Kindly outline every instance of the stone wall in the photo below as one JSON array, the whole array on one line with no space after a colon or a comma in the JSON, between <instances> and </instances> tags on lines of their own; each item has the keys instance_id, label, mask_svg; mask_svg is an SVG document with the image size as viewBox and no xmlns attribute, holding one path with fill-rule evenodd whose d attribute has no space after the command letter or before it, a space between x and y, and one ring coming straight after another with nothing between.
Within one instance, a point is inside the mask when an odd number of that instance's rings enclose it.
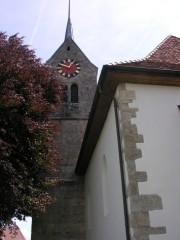
<instances>
[{"instance_id":1,"label":"stone wall","mask_svg":"<svg viewBox=\"0 0 180 240\"><path fill-rule=\"evenodd\" d=\"M143 143L143 135L138 133L138 130L136 125L131 122L132 118L135 118L139 109L130 107L129 105L132 101L136 99L135 91L131 90L126 90L126 84L120 84L116 96L119 108L121 136L121 140L123 152L123 156L124 160L126 177L127 200L129 208L129 223L131 235L131 240L149 240L149 235L154 234L161 234L166 233L166 228L163 226L151 227L150 223L149 212L155 210L159 210L163 208L162 201L161 197L155 194L146 195L142 195L139 193L138 182L147 182L147 173L145 172L136 171L136 160L141 158L142 154L141 149L137 149L137 143Z\"/></svg>"}]
</instances>

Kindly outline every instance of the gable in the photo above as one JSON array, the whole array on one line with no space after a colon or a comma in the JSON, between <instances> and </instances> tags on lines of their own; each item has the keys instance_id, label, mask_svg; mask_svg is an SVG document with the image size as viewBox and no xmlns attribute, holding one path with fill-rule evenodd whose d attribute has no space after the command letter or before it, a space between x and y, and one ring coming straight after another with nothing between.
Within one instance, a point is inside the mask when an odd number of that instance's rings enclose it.
<instances>
[{"instance_id":1,"label":"gable","mask_svg":"<svg viewBox=\"0 0 180 240\"><path fill-rule=\"evenodd\" d=\"M71 38L67 38L63 43L51 57L47 62L47 64L48 64L55 67L59 64L58 63L64 59L73 58L77 60L81 63L85 63L88 64L88 68L90 66L95 69L97 70L97 67L93 64L90 61L78 46Z\"/></svg>"}]
</instances>

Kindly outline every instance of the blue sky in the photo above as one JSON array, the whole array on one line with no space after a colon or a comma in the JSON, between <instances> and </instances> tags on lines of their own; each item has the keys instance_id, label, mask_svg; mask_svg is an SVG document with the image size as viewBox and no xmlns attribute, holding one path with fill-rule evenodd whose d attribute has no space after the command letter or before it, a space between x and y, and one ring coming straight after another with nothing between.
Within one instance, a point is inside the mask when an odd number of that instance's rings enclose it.
<instances>
[{"instance_id":1,"label":"blue sky","mask_svg":"<svg viewBox=\"0 0 180 240\"><path fill-rule=\"evenodd\" d=\"M160 43L163 39L169 35L174 35L180 38L180 30L179 26L180 20L180 13L179 15L180 4L179 0L147 0L87 0L71 0L71 18L73 26L74 39L81 49L88 57L100 70L103 64L125 60L132 60L144 57ZM6 31L9 36L17 32L21 36L25 36L25 42L31 45L36 51L37 56L41 58L44 62L51 56L64 40L64 36L68 13L68 0L33 0L29 1L25 0L1 0L0 19L1 31Z\"/></svg>"},{"instance_id":2,"label":"blue sky","mask_svg":"<svg viewBox=\"0 0 180 240\"><path fill-rule=\"evenodd\" d=\"M74 40L91 61L101 70L102 66L106 64L128 60L134 60L143 58L150 52L165 38L169 35L174 35L180 38L180 13L179 15L180 4L179 0L103 0L71 0L71 18L73 26ZM25 43L30 45L36 51L36 55L41 58L43 62L49 59L64 40L65 31L68 13L68 0L1 0L0 17L0 30L5 32L9 35L19 33L19 36L24 36ZM22 227L25 231L30 232L26 227ZM27 240L31 238L27 236Z\"/></svg>"}]
</instances>

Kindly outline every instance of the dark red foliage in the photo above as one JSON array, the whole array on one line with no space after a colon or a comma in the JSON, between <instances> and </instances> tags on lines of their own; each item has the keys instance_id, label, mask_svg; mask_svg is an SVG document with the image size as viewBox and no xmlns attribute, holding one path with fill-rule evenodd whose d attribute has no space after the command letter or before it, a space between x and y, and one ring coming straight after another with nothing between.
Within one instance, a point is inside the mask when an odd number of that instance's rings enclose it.
<instances>
[{"instance_id":1,"label":"dark red foliage","mask_svg":"<svg viewBox=\"0 0 180 240\"><path fill-rule=\"evenodd\" d=\"M46 191L46 188L49 183L48 176L50 172L54 170L54 166L57 159L53 135L55 129L53 124L50 120L50 116L60 102L60 98L62 90L62 84L57 75L55 70L41 63L40 59L37 59L33 50L30 50L28 46L23 44L23 39L15 35L8 38L4 33L0 33L0 228L10 223L12 218L15 217L21 220L25 216L30 216L35 213L40 211L44 211L46 206L53 200Z\"/></svg>"}]
</instances>

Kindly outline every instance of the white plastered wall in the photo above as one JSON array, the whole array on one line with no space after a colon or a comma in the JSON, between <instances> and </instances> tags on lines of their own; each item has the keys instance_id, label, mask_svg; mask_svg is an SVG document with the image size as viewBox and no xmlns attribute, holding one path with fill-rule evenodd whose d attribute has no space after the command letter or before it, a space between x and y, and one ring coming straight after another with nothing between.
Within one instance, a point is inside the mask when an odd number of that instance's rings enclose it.
<instances>
[{"instance_id":1,"label":"white plastered wall","mask_svg":"<svg viewBox=\"0 0 180 240\"><path fill-rule=\"evenodd\" d=\"M140 194L157 194L162 198L163 206L163 210L153 211L150 212L150 220L151 226L166 226L167 234L157 235L150 235L150 240L180 240L180 161L180 112L177 106L180 104L180 87L162 86L141 85L135 84L126 84L127 90L134 90L136 94L136 99L128 106L138 108L137 117L132 120L137 126L139 134L143 134L144 139L144 143L137 145L142 151L142 158L137 160L136 163L137 171L146 171L148 176L148 181L143 183L139 183Z\"/></svg>"},{"instance_id":2,"label":"white plastered wall","mask_svg":"<svg viewBox=\"0 0 180 240\"><path fill-rule=\"evenodd\" d=\"M117 140L114 110L113 103L110 109L104 126L101 135L97 144L85 177L86 201L86 224L87 240L113 240L126 239L125 235L124 212L123 208L122 191L120 172Z\"/></svg>"}]
</instances>

